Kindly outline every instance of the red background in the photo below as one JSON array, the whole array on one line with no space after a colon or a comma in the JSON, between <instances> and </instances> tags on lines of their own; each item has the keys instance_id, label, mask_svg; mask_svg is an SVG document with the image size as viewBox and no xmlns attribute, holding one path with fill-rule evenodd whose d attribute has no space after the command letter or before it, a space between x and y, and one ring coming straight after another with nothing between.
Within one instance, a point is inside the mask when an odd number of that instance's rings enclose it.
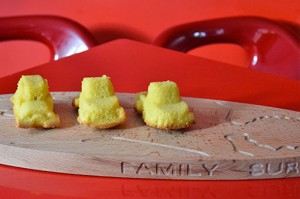
<instances>
[{"instance_id":1,"label":"red background","mask_svg":"<svg viewBox=\"0 0 300 199\"><path fill-rule=\"evenodd\" d=\"M182 0L153 0L149 1L131 0L126 1L118 0L38 0L1 0L0 16L7 16L41 14L50 14L63 16L73 19L88 28L95 36L100 44L118 38L127 38L149 43L162 31L174 25L186 22L230 16L249 15L262 16L296 23L300 23L300 2L296 0L284 1L286 0L268 1L255 0L251 1L242 1L192 0L188 1ZM300 178L269 180L245 181L178 181L142 180L94 177L58 174L20 169L4 166L0 167L0 194L2 198L99 198L103 197L108 198L265 198L273 198L300 199ZM42 44L31 42L3 42L0 46L1 67L11 67L18 70L32 67L49 61L48 49ZM235 46L214 46L193 51L197 55L227 62L242 66L247 58L243 50ZM229 58L224 59L224 52Z\"/></svg>"},{"instance_id":2,"label":"red background","mask_svg":"<svg viewBox=\"0 0 300 199\"><path fill-rule=\"evenodd\" d=\"M120 0L56 0L2 0L0 8L0 16L30 15L35 14L47 14L64 16L79 22L90 30L98 40L100 44L118 38L127 38L144 42L150 43L164 30L172 26L187 22L232 16L250 15L255 16L259 16L296 23L300 24L300 2L297 0L275 0L277 1L263 0L244 1L236 0L191 0L187 1L183 0L153 0L149 1L133 0L124 1ZM26 42L5 42L0 45L0 49L1 67L11 67L17 69L37 65L49 61L49 54L45 45L34 42ZM212 45L190 52L194 54L214 59L241 66L245 66L247 56L243 49L234 45L216 45Z\"/></svg>"}]
</instances>

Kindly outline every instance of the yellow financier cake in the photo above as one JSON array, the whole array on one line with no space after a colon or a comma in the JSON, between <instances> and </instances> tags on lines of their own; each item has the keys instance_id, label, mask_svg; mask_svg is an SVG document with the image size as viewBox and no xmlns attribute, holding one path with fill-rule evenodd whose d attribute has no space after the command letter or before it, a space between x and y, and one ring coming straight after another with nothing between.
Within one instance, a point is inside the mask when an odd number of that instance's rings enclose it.
<instances>
[{"instance_id":1,"label":"yellow financier cake","mask_svg":"<svg viewBox=\"0 0 300 199\"><path fill-rule=\"evenodd\" d=\"M102 129L109 128L120 124L125 121L126 117L124 109L120 105L117 97L114 92L114 89L109 77L103 75L102 77L98 77L84 78L82 82L82 91L79 97L73 101L73 105L79 108L78 113L78 122L85 125Z\"/></svg>"},{"instance_id":2,"label":"yellow financier cake","mask_svg":"<svg viewBox=\"0 0 300 199\"><path fill-rule=\"evenodd\" d=\"M14 114L16 119L17 126L23 128L52 128L56 127L60 125L60 120L58 115L53 112L53 101L52 97L49 92L47 80L38 75L33 75L29 76L22 76L18 83L18 87L15 93L11 98L13 105Z\"/></svg>"},{"instance_id":3,"label":"yellow financier cake","mask_svg":"<svg viewBox=\"0 0 300 199\"><path fill-rule=\"evenodd\" d=\"M165 81L163 82L156 82L150 83L148 88L148 92L142 92L137 95L137 100L134 108L138 113L142 114L143 119L146 124L150 126L162 129L180 129L185 128L191 125L194 121L194 117L193 113L189 111L188 105L183 101L181 100L177 84L171 81Z\"/></svg>"}]
</instances>

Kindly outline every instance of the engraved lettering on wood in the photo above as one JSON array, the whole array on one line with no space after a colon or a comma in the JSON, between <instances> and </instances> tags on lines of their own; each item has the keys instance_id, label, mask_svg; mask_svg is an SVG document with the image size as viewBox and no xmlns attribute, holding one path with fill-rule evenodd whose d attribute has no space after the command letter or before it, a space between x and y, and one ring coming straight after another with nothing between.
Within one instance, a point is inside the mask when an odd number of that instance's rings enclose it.
<instances>
[{"instance_id":1,"label":"engraved lettering on wood","mask_svg":"<svg viewBox=\"0 0 300 199\"><path fill-rule=\"evenodd\" d=\"M250 165L250 175L255 176L260 176L264 174L264 165L262 164L254 164Z\"/></svg>"},{"instance_id":2,"label":"engraved lettering on wood","mask_svg":"<svg viewBox=\"0 0 300 199\"><path fill-rule=\"evenodd\" d=\"M186 168L185 170L185 165L184 164L180 164L179 167L179 174L180 176L184 176L185 174Z\"/></svg>"},{"instance_id":3,"label":"engraved lettering on wood","mask_svg":"<svg viewBox=\"0 0 300 199\"><path fill-rule=\"evenodd\" d=\"M168 165L170 166L167 166L163 164L156 164L156 173L157 175L161 175L161 173L164 175L168 175L173 174L171 175L176 175L176 165L170 164Z\"/></svg>"},{"instance_id":4,"label":"engraved lettering on wood","mask_svg":"<svg viewBox=\"0 0 300 199\"><path fill-rule=\"evenodd\" d=\"M265 163L267 164L258 163L250 165L250 175L255 176L261 176L265 174L270 176L274 176L279 175L284 173L286 174L295 173L299 173L299 166L298 162L281 162L277 163ZM276 169L277 167L277 171Z\"/></svg>"},{"instance_id":5,"label":"engraved lettering on wood","mask_svg":"<svg viewBox=\"0 0 300 199\"><path fill-rule=\"evenodd\" d=\"M126 169L128 171L134 171L134 168L132 164L125 162L121 162L121 173L124 174L126 173Z\"/></svg>"},{"instance_id":6,"label":"engraved lettering on wood","mask_svg":"<svg viewBox=\"0 0 300 199\"><path fill-rule=\"evenodd\" d=\"M193 165L189 164L187 166L187 175L190 176L201 176L201 173L193 173L192 166Z\"/></svg>"},{"instance_id":7,"label":"engraved lettering on wood","mask_svg":"<svg viewBox=\"0 0 300 199\"><path fill-rule=\"evenodd\" d=\"M202 165L205 170L207 171L209 176L212 176L214 171L220 166L217 164L214 165L210 168L207 167L206 164L204 164Z\"/></svg>"},{"instance_id":8,"label":"engraved lettering on wood","mask_svg":"<svg viewBox=\"0 0 300 199\"><path fill-rule=\"evenodd\" d=\"M202 171L206 171L208 176L213 176L214 171L216 171L219 166L218 164L213 164L215 165L210 166L206 164L179 164L169 163L171 164L163 163L144 163L136 164L125 162L121 162L121 173L123 174L148 175L158 175L169 176L181 176L198 177L202 176Z\"/></svg>"},{"instance_id":9,"label":"engraved lettering on wood","mask_svg":"<svg viewBox=\"0 0 300 199\"><path fill-rule=\"evenodd\" d=\"M272 168L271 169L271 164L269 163L267 163L267 167L266 172L267 174L273 176L278 175L282 173L284 169L283 168L283 164L284 163L280 162L278 167L279 167L277 171L275 171L271 172Z\"/></svg>"},{"instance_id":10,"label":"engraved lettering on wood","mask_svg":"<svg viewBox=\"0 0 300 199\"><path fill-rule=\"evenodd\" d=\"M292 172L299 173L298 162L289 162L287 163L286 164L286 173L288 174Z\"/></svg>"},{"instance_id":11,"label":"engraved lettering on wood","mask_svg":"<svg viewBox=\"0 0 300 199\"><path fill-rule=\"evenodd\" d=\"M149 166L150 165L148 165L144 163L142 163L139 167L136 172L136 174L142 174L149 173L150 175L154 175L154 173Z\"/></svg>"}]
</instances>

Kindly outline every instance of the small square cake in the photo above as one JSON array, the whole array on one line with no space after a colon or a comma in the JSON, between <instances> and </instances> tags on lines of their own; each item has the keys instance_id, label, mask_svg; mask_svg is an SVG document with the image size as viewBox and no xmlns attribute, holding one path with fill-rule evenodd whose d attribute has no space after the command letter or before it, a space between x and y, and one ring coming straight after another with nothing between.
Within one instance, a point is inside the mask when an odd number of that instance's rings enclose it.
<instances>
[{"instance_id":1,"label":"small square cake","mask_svg":"<svg viewBox=\"0 0 300 199\"><path fill-rule=\"evenodd\" d=\"M185 128L191 125L194 121L194 117L193 113L189 111L188 105L181 99L178 87L176 83L171 81L166 81L162 82L156 82L150 83L148 88L148 92L137 93L136 99L135 110L142 115L144 121L147 125L161 129L180 129Z\"/></svg>"},{"instance_id":2,"label":"small square cake","mask_svg":"<svg viewBox=\"0 0 300 199\"><path fill-rule=\"evenodd\" d=\"M58 115L53 112L53 100L51 95L48 89L48 85L47 81L38 75L33 75L29 76L22 76L18 83L18 87L16 93L10 98L13 105L14 114L16 119L17 126L23 128L54 128L60 125L60 120Z\"/></svg>"},{"instance_id":3,"label":"small square cake","mask_svg":"<svg viewBox=\"0 0 300 199\"><path fill-rule=\"evenodd\" d=\"M109 77L104 75L101 77L96 77L84 78L82 82L82 91L79 97L73 101L73 105L78 108L78 122L85 125L101 129L104 129L116 126L124 122L126 118L125 110L120 105L117 97L114 92L114 89Z\"/></svg>"}]
</instances>

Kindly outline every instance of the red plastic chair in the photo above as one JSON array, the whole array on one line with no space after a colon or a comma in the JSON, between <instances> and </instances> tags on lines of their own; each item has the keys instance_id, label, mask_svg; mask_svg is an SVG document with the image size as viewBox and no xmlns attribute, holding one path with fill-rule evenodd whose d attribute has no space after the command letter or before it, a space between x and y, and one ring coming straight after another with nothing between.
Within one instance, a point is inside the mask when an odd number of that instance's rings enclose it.
<instances>
[{"instance_id":1,"label":"red plastic chair","mask_svg":"<svg viewBox=\"0 0 300 199\"><path fill-rule=\"evenodd\" d=\"M178 51L185 52L203 45L218 43L230 43L239 45L247 51L251 59L249 66L250 68L294 79L300 79L300 39L299 26L295 25L292 27L286 23L273 21L268 19L257 17L230 17L211 20L194 22L176 26L168 29L160 34L154 41L153 44Z\"/></svg>"},{"instance_id":2,"label":"red plastic chair","mask_svg":"<svg viewBox=\"0 0 300 199\"><path fill-rule=\"evenodd\" d=\"M61 58L85 51L86 50L97 45L96 39L93 36L88 30L78 23L72 20L63 17L53 16L17 16L15 17L4 17L0 18L0 41L9 40L25 39L26 40L33 40L41 42L47 45L51 52L51 56L53 60L57 60Z\"/></svg>"}]
</instances>

